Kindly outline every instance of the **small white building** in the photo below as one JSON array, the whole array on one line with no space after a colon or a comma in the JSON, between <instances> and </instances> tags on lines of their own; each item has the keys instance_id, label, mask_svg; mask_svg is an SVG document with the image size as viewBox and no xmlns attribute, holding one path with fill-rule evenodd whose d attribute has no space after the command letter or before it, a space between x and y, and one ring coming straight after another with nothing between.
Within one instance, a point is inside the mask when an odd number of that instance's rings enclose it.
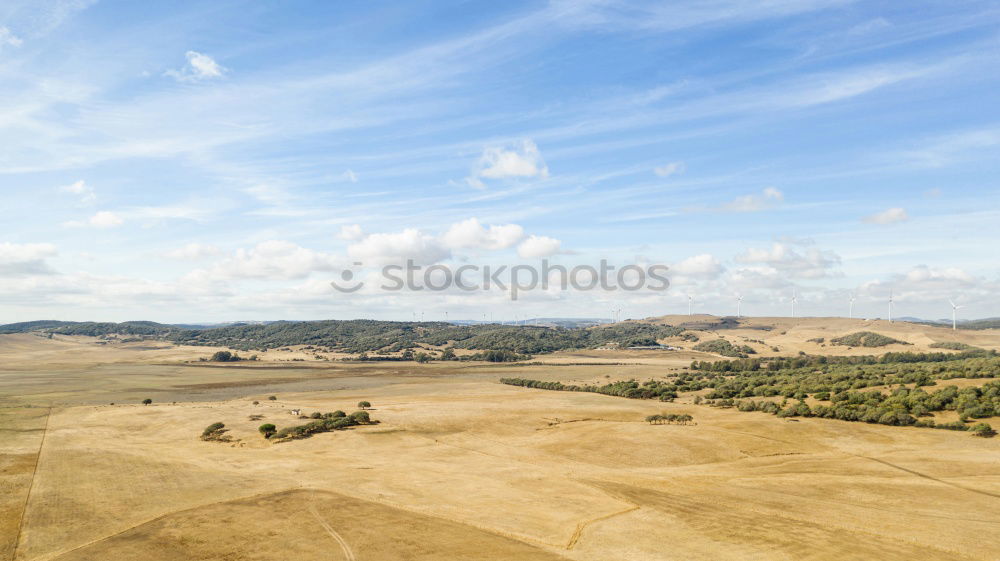
<instances>
[{"instance_id":1,"label":"small white building","mask_svg":"<svg viewBox=\"0 0 1000 561\"><path fill-rule=\"evenodd\" d=\"M296 416L300 416L301 414L301 410L299 409L292 409L290 412L291 415Z\"/></svg>"}]
</instances>

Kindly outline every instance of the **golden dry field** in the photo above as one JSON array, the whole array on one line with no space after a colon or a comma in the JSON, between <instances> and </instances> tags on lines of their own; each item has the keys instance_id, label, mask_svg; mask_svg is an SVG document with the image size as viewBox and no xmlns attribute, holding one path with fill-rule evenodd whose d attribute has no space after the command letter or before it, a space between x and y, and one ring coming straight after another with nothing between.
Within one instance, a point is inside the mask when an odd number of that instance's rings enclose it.
<instances>
[{"instance_id":1,"label":"golden dry field","mask_svg":"<svg viewBox=\"0 0 1000 561\"><path fill-rule=\"evenodd\" d=\"M81 336L49 339L28 335L0 335L0 559L22 561L147 560L644 560L1000 560L1000 438L983 439L956 432L806 418L791 421L769 415L693 405L688 395L673 403L626 399L590 393L544 391L498 384L503 376L575 382L654 378L708 356L688 349L677 351L594 351L536 356L538 364L287 362L287 356L269 351L259 363L218 366L196 362L216 349L149 342L106 346ZM764 318L702 335L758 346L761 354L869 354L874 351L806 342L869 329L912 343L905 350L925 350L935 341L960 341L986 348L1000 349L1000 333L859 320ZM301 423L289 411L353 411L360 400L370 400L376 424L273 445L258 435L257 426L268 421L280 427ZM693 414L693 425L649 425L643 417L661 412ZM198 435L211 422L224 422L233 442L205 442ZM656 320L674 324L712 318L681 316Z\"/></svg>"}]
</instances>

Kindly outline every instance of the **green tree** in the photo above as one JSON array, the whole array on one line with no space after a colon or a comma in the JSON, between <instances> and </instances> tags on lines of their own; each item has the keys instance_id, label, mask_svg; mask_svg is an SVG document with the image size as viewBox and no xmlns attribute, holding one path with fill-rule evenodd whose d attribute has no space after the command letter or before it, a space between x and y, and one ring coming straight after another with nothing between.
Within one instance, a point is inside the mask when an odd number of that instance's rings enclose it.
<instances>
[{"instance_id":1,"label":"green tree","mask_svg":"<svg viewBox=\"0 0 1000 561\"><path fill-rule=\"evenodd\" d=\"M240 360L238 355L234 354L229 351L218 351L211 356L210 360L214 362L229 362L236 361Z\"/></svg>"},{"instance_id":2,"label":"green tree","mask_svg":"<svg viewBox=\"0 0 1000 561\"><path fill-rule=\"evenodd\" d=\"M365 410L371 407L372 406L370 402L366 401L360 401L357 405L360 409Z\"/></svg>"},{"instance_id":3,"label":"green tree","mask_svg":"<svg viewBox=\"0 0 1000 561\"><path fill-rule=\"evenodd\" d=\"M278 431L275 425L270 423L266 423L259 426L258 431L266 438L270 438Z\"/></svg>"}]
</instances>

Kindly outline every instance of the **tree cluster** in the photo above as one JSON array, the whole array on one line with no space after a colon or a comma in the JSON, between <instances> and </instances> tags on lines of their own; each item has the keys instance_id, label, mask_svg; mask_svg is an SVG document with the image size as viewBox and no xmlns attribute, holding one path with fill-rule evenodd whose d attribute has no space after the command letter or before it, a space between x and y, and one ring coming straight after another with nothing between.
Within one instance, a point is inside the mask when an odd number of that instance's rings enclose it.
<instances>
[{"instance_id":1,"label":"tree cluster","mask_svg":"<svg viewBox=\"0 0 1000 561\"><path fill-rule=\"evenodd\" d=\"M832 344L853 347L880 347L892 344L910 345L910 343L892 338L878 333L866 331L862 331L829 340Z\"/></svg>"},{"instance_id":2,"label":"tree cluster","mask_svg":"<svg viewBox=\"0 0 1000 561\"><path fill-rule=\"evenodd\" d=\"M701 342L694 346L693 349L699 351L712 353L730 357L745 358L751 354L756 354L756 352L750 345L735 345L729 341L724 339L718 339L714 340Z\"/></svg>"},{"instance_id":3,"label":"tree cluster","mask_svg":"<svg viewBox=\"0 0 1000 561\"><path fill-rule=\"evenodd\" d=\"M264 437L275 442L305 438L320 433L346 429L353 426L375 424L379 422L371 419L368 411L358 411L348 415L341 411L325 413L315 413L311 414L312 421L305 424L286 427L279 430L272 424L260 425L259 430Z\"/></svg>"},{"instance_id":4,"label":"tree cluster","mask_svg":"<svg viewBox=\"0 0 1000 561\"><path fill-rule=\"evenodd\" d=\"M686 414L657 414L653 415L650 415L645 418L645 422L652 424L664 424L662 423L671 424L675 423L682 424L687 424L693 421L693 416Z\"/></svg>"},{"instance_id":5,"label":"tree cluster","mask_svg":"<svg viewBox=\"0 0 1000 561\"><path fill-rule=\"evenodd\" d=\"M878 391L840 391L832 395L815 397L831 403L811 406L804 401L805 395L796 396L798 402L790 403L786 399L781 402L772 401L736 400L731 398L709 399L705 404L720 407L735 407L744 412L761 411L783 417L816 417L858 422L903 426L912 426L953 430L973 430L965 424L970 420L1000 415L1000 382L989 382L980 387L960 388L950 385L930 393L919 387L913 388L900 387L888 394ZM932 419L925 419L938 411L956 411L960 420L956 422L938 424ZM980 426L976 431L988 431Z\"/></svg>"}]
</instances>

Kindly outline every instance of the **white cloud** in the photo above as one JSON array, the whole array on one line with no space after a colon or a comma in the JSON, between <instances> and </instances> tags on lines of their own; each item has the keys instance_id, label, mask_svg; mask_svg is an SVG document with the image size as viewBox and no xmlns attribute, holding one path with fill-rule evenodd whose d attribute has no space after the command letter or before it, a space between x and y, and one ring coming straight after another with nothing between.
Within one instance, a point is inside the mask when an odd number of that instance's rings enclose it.
<instances>
[{"instance_id":1,"label":"white cloud","mask_svg":"<svg viewBox=\"0 0 1000 561\"><path fill-rule=\"evenodd\" d=\"M176 249L168 251L163 254L165 258L180 260L196 260L219 255L221 252L219 248L210 244L204 244L196 242L192 242Z\"/></svg>"},{"instance_id":2,"label":"white cloud","mask_svg":"<svg viewBox=\"0 0 1000 561\"><path fill-rule=\"evenodd\" d=\"M356 224L350 225L343 225L338 236L340 239L350 241L358 241L364 237L363 231L360 225Z\"/></svg>"},{"instance_id":3,"label":"white cloud","mask_svg":"<svg viewBox=\"0 0 1000 561\"><path fill-rule=\"evenodd\" d=\"M895 207L863 218L863 222L871 224L875 224L884 225L903 222L910 218L904 208Z\"/></svg>"},{"instance_id":4,"label":"white cloud","mask_svg":"<svg viewBox=\"0 0 1000 561\"><path fill-rule=\"evenodd\" d=\"M116 213L109 211L98 211L85 222L77 221L70 221L63 224L67 227L86 227L86 226L103 229L116 227L124 223L124 219Z\"/></svg>"},{"instance_id":5,"label":"white cloud","mask_svg":"<svg viewBox=\"0 0 1000 561\"><path fill-rule=\"evenodd\" d=\"M188 275L187 280L197 281L208 279L240 279L283 280L304 278L316 271L333 271L342 267L343 260L333 255L304 248L291 242L279 240L269 240L257 244L251 249L240 248L231 256L221 261L209 270L199 270Z\"/></svg>"},{"instance_id":6,"label":"white cloud","mask_svg":"<svg viewBox=\"0 0 1000 561\"><path fill-rule=\"evenodd\" d=\"M751 266L741 268L734 271L728 276L728 283L734 287L743 290L785 290L792 285L787 276L772 267L766 266Z\"/></svg>"},{"instance_id":7,"label":"white cloud","mask_svg":"<svg viewBox=\"0 0 1000 561\"><path fill-rule=\"evenodd\" d=\"M485 184L482 179L533 178L546 178L549 174L549 170L543 159L537 146L533 141L526 139L508 146L486 148L478 161L473 173L466 180L467 185L477 188L484 188Z\"/></svg>"},{"instance_id":8,"label":"white cloud","mask_svg":"<svg viewBox=\"0 0 1000 561\"><path fill-rule=\"evenodd\" d=\"M22 45L23 41L12 33L7 27L0 26L0 48L7 46L18 47Z\"/></svg>"},{"instance_id":9,"label":"white cloud","mask_svg":"<svg viewBox=\"0 0 1000 561\"><path fill-rule=\"evenodd\" d=\"M943 316L950 311L947 300L955 300L969 302L987 302L993 300L1000 289L1000 282L992 281L976 276L958 267L932 267L925 265L918 265L905 273L893 275L886 279L867 282L861 285L859 292L871 298L884 299L891 288L895 302L938 302Z\"/></svg>"},{"instance_id":10,"label":"white cloud","mask_svg":"<svg viewBox=\"0 0 1000 561\"><path fill-rule=\"evenodd\" d=\"M54 245L45 243L16 244L4 241L0 246L0 276L8 277L49 274L54 273L45 261L46 258L55 256L57 251Z\"/></svg>"},{"instance_id":11,"label":"white cloud","mask_svg":"<svg viewBox=\"0 0 1000 561\"><path fill-rule=\"evenodd\" d=\"M369 235L348 247L348 255L356 261L360 261L366 265L402 264L411 259L418 264L431 264L450 257L450 251L440 243L435 237L422 232L416 229L411 228L395 233L377 233Z\"/></svg>"},{"instance_id":12,"label":"white cloud","mask_svg":"<svg viewBox=\"0 0 1000 561\"><path fill-rule=\"evenodd\" d=\"M92 216L89 220L89 225L99 228L110 228L118 226L123 223L123 219L112 211L99 211Z\"/></svg>"},{"instance_id":13,"label":"white cloud","mask_svg":"<svg viewBox=\"0 0 1000 561\"><path fill-rule=\"evenodd\" d=\"M676 161L654 168L654 172L657 176L666 178L674 175L684 173L686 167L683 161Z\"/></svg>"},{"instance_id":14,"label":"white cloud","mask_svg":"<svg viewBox=\"0 0 1000 561\"><path fill-rule=\"evenodd\" d=\"M472 249L495 250L505 249L513 246L524 237L524 229L517 224L491 225L486 229L475 217L453 224L441 238L444 245L451 249Z\"/></svg>"},{"instance_id":15,"label":"white cloud","mask_svg":"<svg viewBox=\"0 0 1000 561\"><path fill-rule=\"evenodd\" d=\"M561 241L550 237L532 235L518 246L518 255L523 258L535 258L548 257L559 253L561 249Z\"/></svg>"},{"instance_id":16,"label":"white cloud","mask_svg":"<svg viewBox=\"0 0 1000 561\"><path fill-rule=\"evenodd\" d=\"M815 279L832 276L834 268L840 264L841 260L838 254L831 251L825 251L815 247L800 247L805 244L799 244L798 250L792 242L774 242L770 249L750 248L743 253L736 256L735 260L740 263L755 265L764 264L783 274L791 277Z\"/></svg>"},{"instance_id":17,"label":"white cloud","mask_svg":"<svg viewBox=\"0 0 1000 561\"><path fill-rule=\"evenodd\" d=\"M353 183L358 183L358 177L356 173L352 170L348 169L341 175L341 179Z\"/></svg>"},{"instance_id":18,"label":"white cloud","mask_svg":"<svg viewBox=\"0 0 1000 561\"><path fill-rule=\"evenodd\" d=\"M776 188L772 187L767 187L757 194L752 194L738 197L732 201L721 206L720 210L731 212L755 212L769 209L780 203L784 200L784 196L782 192Z\"/></svg>"},{"instance_id":19,"label":"white cloud","mask_svg":"<svg viewBox=\"0 0 1000 561\"><path fill-rule=\"evenodd\" d=\"M96 195L93 189L87 185L84 180L79 180L71 184L61 187L60 186L60 191L70 193L79 196L82 204L92 204L96 199Z\"/></svg>"},{"instance_id":20,"label":"white cloud","mask_svg":"<svg viewBox=\"0 0 1000 561\"><path fill-rule=\"evenodd\" d=\"M724 269L721 263L712 254L701 254L686 259L672 266L670 270L681 276L702 279L714 279L720 276Z\"/></svg>"},{"instance_id":21,"label":"white cloud","mask_svg":"<svg viewBox=\"0 0 1000 561\"><path fill-rule=\"evenodd\" d=\"M216 62L211 56L194 51L187 51L185 55L188 61L187 65L178 70L167 70L164 75L170 76L179 81L192 82L221 77L227 70Z\"/></svg>"}]
</instances>

